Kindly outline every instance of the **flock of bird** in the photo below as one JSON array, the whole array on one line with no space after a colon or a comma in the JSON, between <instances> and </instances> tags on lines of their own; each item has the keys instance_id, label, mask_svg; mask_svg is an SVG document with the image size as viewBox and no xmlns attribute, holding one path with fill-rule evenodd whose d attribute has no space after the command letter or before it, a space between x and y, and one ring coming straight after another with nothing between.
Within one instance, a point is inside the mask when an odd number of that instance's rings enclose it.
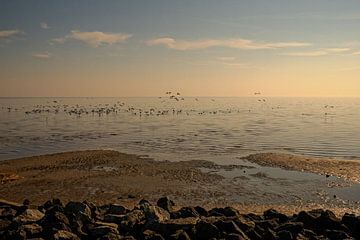
<instances>
[{"instance_id":1,"label":"flock of bird","mask_svg":"<svg viewBox=\"0 0 360 240\"><path fill-rule=\"evenodd\" d=\"M80 117L84 115L94 115L103 116L111 114L126 113L136 116L155 116L178 115L183 114L190 115L223 114L240 113L241 111L237 109L232 109L208 110L182 109L172 103L181 101L185 101L185 98L180 95L182 93L167 91L163 97L158 97L161 101L161 103L167 103L164 109L148 108L139 108L125 104L125 102L118 101L113 104L99 104L93 105L91 104L87 107L77 104L73 105L65 104L61 104L61 100L54 100L43 105L36 105L30 110L24 110L25 115L38 114L51 114L49 113L57 114L61 112L68 115ZM21 110L17 108L7 107L8 112L15 111ZM201 101L197 98L187 98L186 101L194 101L196 102ZM257 101L266 104L266 99L262 98L258 98ZM324 109L333 108L335 107L331 105L325 105ZM215 102L215 99L205 99L200 100ZM261 92L255 92L254 95L261 95ZM281 107L272 107L272 109L278 109ZM250 108L247 112L251 112Z\"/></svg>"}]
</instances>

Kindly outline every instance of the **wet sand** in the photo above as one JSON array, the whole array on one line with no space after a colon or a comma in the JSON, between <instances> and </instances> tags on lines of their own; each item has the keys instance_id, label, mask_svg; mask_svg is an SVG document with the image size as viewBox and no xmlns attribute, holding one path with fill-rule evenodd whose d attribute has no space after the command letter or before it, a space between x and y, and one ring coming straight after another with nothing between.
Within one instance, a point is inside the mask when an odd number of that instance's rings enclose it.
<instances>
[{"instance_id":1,"label":"wet sand","mask_svg":"<svg viewBox=\"0 0 360 240\"><path fill-rule=\"evenodd\" d=\"M309 157L296 155L277 153L261 153L257 154L250 155L244 158L249 161L263 166L267 166L283 168L283 169L301 171L310 172L324 175L335 176L348 180L355 182L360 183L360 161L356 160L352 160L330 159Z\"/></svg>"},{"instance_id":2,"label":"wet sand","mask_svg":"<svg viewBox=\"0 0 360 240\"><path fill-rule=\"evenodd\" d=\"M144 198L150 201L154 201L163 196L168 196L178 203L178 207L192 205L198 205L208 208L219 206L232 206L243 212L249 212L260 213L272 207L290 214L303 209L326 208L340 214L347 212L360 213L358 206L344 205L330 201L323 203L321 199L317 202L302 201L302 184L283 183L283 180L263 177L259 180L265 183L265 188L259 189L252 187L248 178L235 177L227 178L219 173L232 171L247 172L251 167L244 165L220 165L207 161L182 161L178 162L158 161L142 156L127 154L109 150L93 150L61 153L8 160L0 162L0 175L1 179L0 192L0 198L21 203L24 199L28 199L34 204L41 204L51 198L59 198L63 201L82 201L87 200L98 204L111 203L119 203L130 207L137 203ZM286 165L286 159L283 155L277 162L270 159L278 159L275 155L251 155L248 160L259 163L293 169L297 166L306 166L306 161L295 164ZM287 189L282 195L272 188L272 183L293 190L290 194ZM316 161L323 171L335 173L335 162L327 168ZM342 169L350 166L345 162L341 162L337 166ZM272 156L272 158L260 158L260 156ZM358 166L353 162L351 167ZM252 177L256 180L259 174ZM343 176L349 178L356 175ZM266 187L270 191L263 191ZM308 168L302 167L305 172Z\"/></svg>"}]
</instances>

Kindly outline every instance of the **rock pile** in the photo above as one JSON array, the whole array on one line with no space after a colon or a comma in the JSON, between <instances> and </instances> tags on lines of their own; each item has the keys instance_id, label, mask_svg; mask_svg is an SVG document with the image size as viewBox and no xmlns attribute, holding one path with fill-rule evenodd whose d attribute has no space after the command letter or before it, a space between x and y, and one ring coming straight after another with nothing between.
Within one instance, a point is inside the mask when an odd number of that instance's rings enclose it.
<instances>
[{"instance_id":1,"label":"rock pile","mask_svg":"<svg viewBox=\"0 0 360 240\"><path fill-rule=\"evenodd\" d=\"M0 200L0 239L64 240L97 239L101 240L134 239L160 240L165 239L183 240L192 239L264 239L273 240L282 239L287 240L298 239L360 239L360 217L345 213L341 220L330 211L319 209L287 216L272 209L265 211L263 215L249 214L241 214L235 209L230 207L220 208L214 208L209 211L201 207L183 207L175 211L175 203L165 197L158 200L156 206L145 200L141 200L138 205L131 210L117 204L112 204L97 206L89 202L69 202L65 205L58 199L54 199L36 207L29 205L29 201L24 201L24 204L16 204Z\"/></svg>"}]
</instances>

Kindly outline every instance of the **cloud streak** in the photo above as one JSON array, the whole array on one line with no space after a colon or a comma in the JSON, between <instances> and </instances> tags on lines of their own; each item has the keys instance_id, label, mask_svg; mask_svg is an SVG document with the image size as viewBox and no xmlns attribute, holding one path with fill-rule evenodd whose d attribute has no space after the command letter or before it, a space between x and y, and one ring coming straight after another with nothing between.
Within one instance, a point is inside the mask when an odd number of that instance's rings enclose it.
<instances>
[{"instance_id":1,"label":"cloud streak","mask_svg":"<svg viewBox=\"0 0 360 240\"><path fill-rule=\"evenodd\" d=\"M352 50L349 48L323 48L323 49L311 51L297 52L292 52L280 54L283 55L288 56L307 57L316 57L329 55L334 54L343 54L348 52Z\"/></svg>"},{"instance_id":2,"label":"cloud streak","mask_svg":"<svg viewBox=\"0 0 360 240\"><path fill-rule=\"evenodd\" d=\"M1 30L0 33L0 38L9 38L9 37L22 33L19 30Z\"/></svg>"},{"instance_id":3,"label":"cloud streak","mask_svg":"<svg viewBox=\"0 0 360 240\"><path fill-rule=\"evenodd\" d=\"M312 45L313 44L301 42L274 42L276 43L259 42L252 40L244 39L240 38L226 39L212 39L194 40L190 41L190 40L175 39L171 37L162 37L149 40L146 43L147 45L152 46L161 45L171 49L182 51L204 49L214 47L224 47L237 49L248 50L271 49L276 49L298 47L303 47Z\"/></svg>"},{"instance_id":4,"label":"cloud streak","mask_svg":"<svg viewBox=\"0 0 360 240\"><path fill-rule=\"evenodd\" d=\"M102 45L111 45L117 43L124 42L128 39L132 37L132 34L122 33L107 33L99 31L94 31L90 32L84 31L72 30L71 33L65 38L69 38L77 40L85 43L91 46L92 47L98 47Z\"/></svg>"},{"instance_id":5,"label":"cloud streak","mask_svg":"<svg viewBox=\"0 0 360 240\"><path fill-rule=\"evenodd\" d=\"M39 59L47 59L51 58L51 54L47 52L43 52L45 53L36 53L32 54L32 57Z\"/></svg>"}]
</instances>

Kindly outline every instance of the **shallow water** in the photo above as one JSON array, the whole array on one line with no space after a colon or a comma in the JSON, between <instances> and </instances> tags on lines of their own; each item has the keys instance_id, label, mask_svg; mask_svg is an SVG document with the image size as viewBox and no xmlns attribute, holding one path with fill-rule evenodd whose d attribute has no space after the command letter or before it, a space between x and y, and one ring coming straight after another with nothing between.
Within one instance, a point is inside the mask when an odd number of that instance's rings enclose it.
<instances>
[{"instance_id":1,"label":"shallow water","mask_svg":"<svg viewBox=\"0 0 360 240\"><path fill-rule=\"evenodd\" d=\"M221 163L234 161L236 157L263 151L280 151L315 156L323 156L337 158L360 158L360 98L265 98L261 97L241 98L196 98L185 97L180 101L164 96L160 98L0 98L0 159L5 159L70 150L108 148L130 153L147 154L157 159L179 160L206 159ZM100 114L96 112L99 108L108 109L113 107L113 111ZM82 109L82 114L74 113ZM37 109L38 113L31 112Z\"/></svg>"}]
</instances>

